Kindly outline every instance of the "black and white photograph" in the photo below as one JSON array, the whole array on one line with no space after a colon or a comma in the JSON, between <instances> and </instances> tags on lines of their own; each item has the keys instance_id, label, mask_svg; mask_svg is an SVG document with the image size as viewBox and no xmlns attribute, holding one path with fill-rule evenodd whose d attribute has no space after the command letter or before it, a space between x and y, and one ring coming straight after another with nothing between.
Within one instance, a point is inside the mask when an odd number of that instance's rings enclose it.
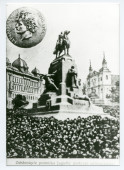
<instances>
[{"instance_id":1,"label":"black and white photograph","mask_svg":"<svg viewBox=\"0 0 124 170\"><path fill-rule=\"evenodd\" d=\"M120 88L119 55L119 4L115 3L57 3L23 4L18 4L6 4L6 164L9 165L98 165L119 165L120 161Z\"/></svg>"}]
</instances>

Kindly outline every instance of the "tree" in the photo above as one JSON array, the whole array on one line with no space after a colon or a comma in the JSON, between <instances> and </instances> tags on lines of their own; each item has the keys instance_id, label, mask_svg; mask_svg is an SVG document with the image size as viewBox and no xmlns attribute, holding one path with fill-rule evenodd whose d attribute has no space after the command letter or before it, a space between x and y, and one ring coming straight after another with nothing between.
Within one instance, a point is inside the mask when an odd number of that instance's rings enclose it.
<instances>
[{"instance_id":1,"label":"tree","mask_svg":"<svg viewBox=\"0 0 124 170\"><path fill-rule=\"evenodd\" d=\"M17 109L28 104L30 102L26 101L26 97L19 94L17 95L16 96L12 101L13 106L14 104L14 109Z\"/></svg>"},{"instance_id":2,"label":"tree","mask_svg":"<svg viewBox=\"0 0 124 170\"><path fill-rule=\"evenodd\" d=\"M112 100L110 101L115 102L115 98L116 88L112 87L110 91L111 93L111 98Z\"/></svg>"},{"instance_id":3,"label":"tree","mask_svg":"<svg viewBox=\"0 0 124 170\"><path fill-rule=\"evenodd\" d=\"M110 101L115 102L119 102L119 87L118 89L119 85L117 82L116 82L118 86L117 88L117 85L115 89L115 87L112 87L110 91L111 91L111 98L112 100Z\"/></svg>"},{"instance_id":4,"label":"tree","mask_svg":"<svg viewBox=\"0 0 124 170\"><path fill-rule=\"evenodd\" d=\"M119 87L120 86L120 82L118 81L115 83L116 87Z\"/></svg>"}]
</instances>

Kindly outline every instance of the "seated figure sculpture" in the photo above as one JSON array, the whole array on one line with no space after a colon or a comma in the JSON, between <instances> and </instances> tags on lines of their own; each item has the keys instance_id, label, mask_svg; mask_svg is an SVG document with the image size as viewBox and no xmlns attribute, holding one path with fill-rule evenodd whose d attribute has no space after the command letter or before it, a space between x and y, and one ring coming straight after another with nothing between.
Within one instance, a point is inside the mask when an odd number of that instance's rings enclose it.
<instances>
[{"instance_id":1,"label":"seated figure sculpture","mask_svg":"<svg viewBox=\"0 0 124 170\"><path fill-rule=\"evenodd\" d=\"M77 78L78 74L77 71L76 71L74 66L71 66L71 70L70 68L68 72L69 80L67 81L71 81L69 83L71 87L71 89L76 87L77 89L78 87L78 82Z\"/></svg>"}]
</instances>

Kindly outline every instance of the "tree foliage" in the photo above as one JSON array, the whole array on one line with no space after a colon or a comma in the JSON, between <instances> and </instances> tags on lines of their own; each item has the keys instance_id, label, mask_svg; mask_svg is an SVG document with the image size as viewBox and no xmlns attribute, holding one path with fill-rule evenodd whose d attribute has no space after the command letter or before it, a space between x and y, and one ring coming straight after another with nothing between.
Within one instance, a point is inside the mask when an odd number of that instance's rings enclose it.
<instances>
[{"instance_id":1,"label":"tree foliage","mask_svg":"<svg viewBox=\"0 0 124 170\"><path fill-rule=\"evenodd\" d=\"M14 109L17 109L28 104L30 102L26 101L26 97L19 94L17 95L16 96L12 101L13 106L14 104Z\"/></svg>"},{"instance_id":2,"label":"tree foliage","mask_svg":"<svg viewBox=\"0 0 124 170\"><path fill-rule=\"evenodd\" d=\"M112 87L110 91L111 93L111 101L114 102L118 102L119 104L119 86L120 84L118 80L115 84L116 87Z\"/></svg>"}]
</instances>

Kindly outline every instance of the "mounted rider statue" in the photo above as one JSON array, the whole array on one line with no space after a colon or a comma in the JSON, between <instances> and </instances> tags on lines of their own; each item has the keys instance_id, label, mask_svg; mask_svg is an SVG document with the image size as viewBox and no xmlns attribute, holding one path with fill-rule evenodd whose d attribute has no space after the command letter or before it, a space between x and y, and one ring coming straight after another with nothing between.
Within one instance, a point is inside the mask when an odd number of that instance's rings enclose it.
<instances>
[{"instance_id":1,"label":"mounted rider statue","mask_svg":"<svg viewBox=\"0 0 124 170\"><path fill-rule=\"evenodd\" d=\"M68 30L64 31L64 34L62 31L60 34L58 37L58 38L55 49L53 53L54 54L56 54L56 58L60 56L60 55L64 50L64 54L66 55L69 55L70 41L68 37L68 35L70 32L71 31L66 31Z\"/></svg>"}]
</instances>

